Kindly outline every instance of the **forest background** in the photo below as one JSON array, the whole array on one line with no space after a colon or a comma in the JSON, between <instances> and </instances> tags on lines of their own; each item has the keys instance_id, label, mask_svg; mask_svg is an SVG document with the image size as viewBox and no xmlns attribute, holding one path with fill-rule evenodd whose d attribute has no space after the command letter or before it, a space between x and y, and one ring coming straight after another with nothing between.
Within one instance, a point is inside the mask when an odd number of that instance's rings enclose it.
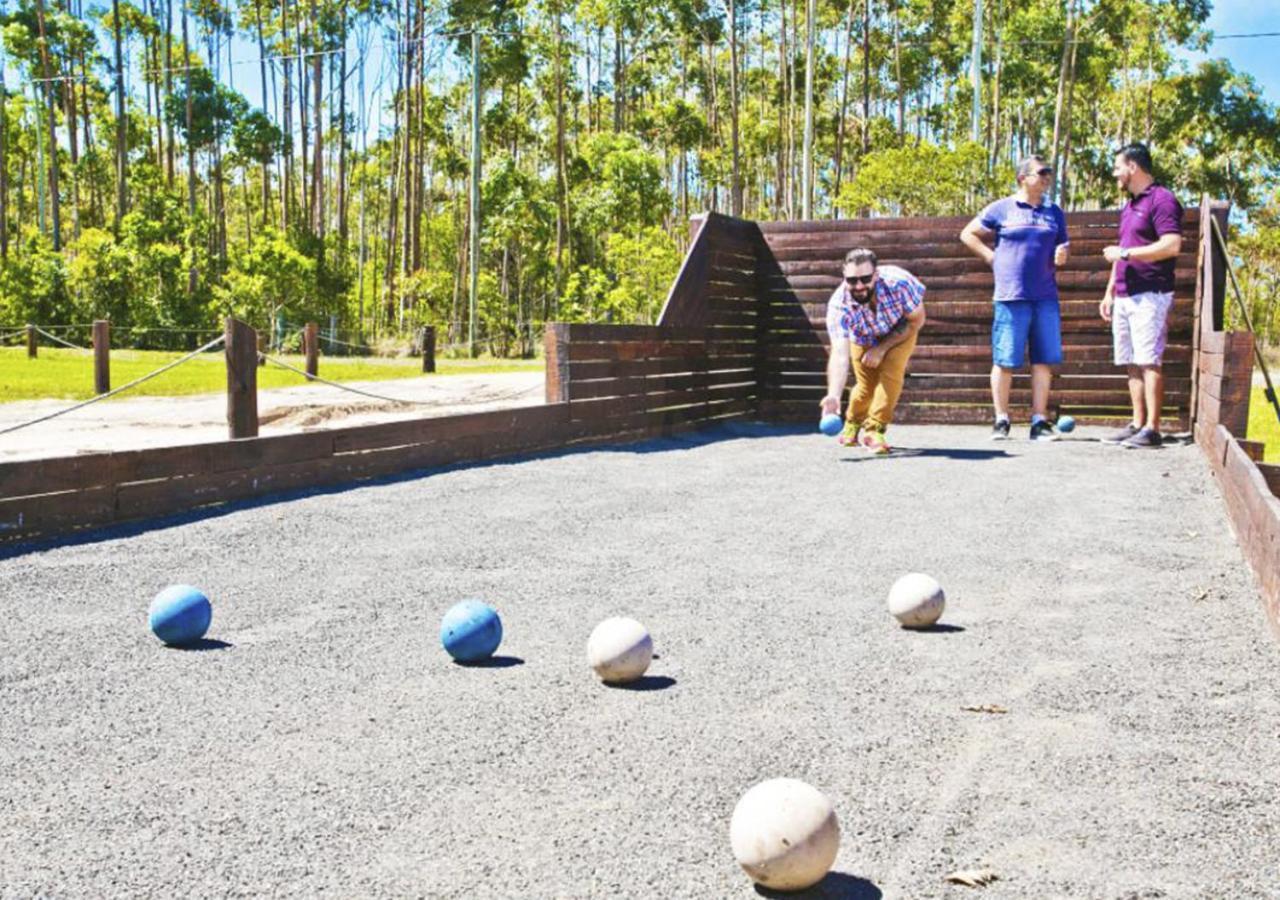
<instances>
[{"instance_id":1,"label":"forest background","mask_svg":"<svg viewBox=\"0 0 1280 900\"><path fill-rule=\"evenodd\" d=\"M546 321L652 323L686 248L689 215L708 209L761 220L892 215L966 215L1011 190L1013 161L1035 151L1055 161L1057 201L1067 209L1115 208L1121 200L1110 174L1114 149L1133 139L1151 144L1161 179L1191 205L1205 192L1233 203L1233 250L1257 329L1267 342L1280 335L1280 126L1257 81L1208 50L1209 0L982 0L846 0L109 0L11 0L4 6L0 108L0 329L32 322L67 330L104 317L139 346L168 333L189 347L231 313L277 336L310 319L355 345L403 341L423 325L434 325L444 349L468 340L473 188L478 187L477 321L480 345L498 356L532 355ZM473 179L473 100L479 99L481 178Z\"/></svg>"}]
</instances>

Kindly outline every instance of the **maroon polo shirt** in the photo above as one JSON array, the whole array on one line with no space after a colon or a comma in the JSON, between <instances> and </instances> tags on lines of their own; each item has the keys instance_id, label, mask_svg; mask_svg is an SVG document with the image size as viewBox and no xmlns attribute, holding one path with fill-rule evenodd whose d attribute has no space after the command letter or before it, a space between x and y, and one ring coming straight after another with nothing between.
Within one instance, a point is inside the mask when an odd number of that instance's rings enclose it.
<instances>
[{"instance_id":1,"label":"maroon polo shirt","mask_svg":"<svg viewBox=\"0 0 1280 900\"><path fill-rule=\"evenodd\" d=\"M1122 207L1119 225L1119 247L1126 248L1143 246L1153 243L1164 234L1181 234L1183 208L1172 192L1159 184L1153 183ZM1116 296L1130 296L1150 292L1170 293L1174 290L1175 257L1155 262L1122 259L1117 266L1115 289Z\"/></svg>"}]
</instances>

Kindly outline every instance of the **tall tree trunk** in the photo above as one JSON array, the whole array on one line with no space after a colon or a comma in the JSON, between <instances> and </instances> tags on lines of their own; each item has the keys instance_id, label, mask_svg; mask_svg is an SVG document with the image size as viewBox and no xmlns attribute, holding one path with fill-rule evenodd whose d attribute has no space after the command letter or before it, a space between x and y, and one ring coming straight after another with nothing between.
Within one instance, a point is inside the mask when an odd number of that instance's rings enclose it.
<instances>
[{"instance_id":1,"label":"tall tree trunk","mask_svg":"<svg viewBox=\"0 0 1280 900\"><path fill-rule=\"evenodd\" d=\"M322 33L315 0L311 0L312 33L313 37L312 54L312 82L315 136L313 153L311 202L312 212L311 227L319 242L320 252L323 257L323 244L325 211L323 199L324 160L323 153L324 136L323 99L323 60L324 37Z\"/></svg>"},{"instance_id":2,"label":"tall tree trunk","mask_svg":"<svg viewBox=\"0 0 1280 900\"><path fill-rule=\"evenodd\" d=\"M813 176L814 172L813 157L814 75L815 58L816 0L808 0L806 10L806 58L802 168L802 219L808 220L813 218Z\"/></svg>"},{"instance_id":3,"label":"tall tree trunk","mask_svg":"<svg viewBox=\"0 0 1280 900\"><path fill-rule=\"evenodd\" d=\"M995 45L995 64L990 134L990 164L994 168L1000 152L1000 108L1003 59L1002 54L1003 14L1003 0L997 0L993 25Z\"/></svg>"},{"instance_id":4,"label":"tall tree trunk","mask_svg":"<svg viewBox=\"0 0 1280 900\"><path fill-rule=\"evenodd\" d=\"M864 157L870 150L870 45L871 11L872 0L864 0L863 31L863 71L862 136L862 153Z\"/></svg>"},{"instance_id":5,"label":"tall tree trunk","mask_svg":"<svg viewBox=\"0 0 1280 900\"><path fill-rule=\"evenodd\" d=\"M61 225L57 157L56 104L54 86L51 76L45 21L44 0L37 0L36 6L43 85L46 96L47 126L49 154L48 178L51 216L52 246L54 251L61 251Z\"/></svg>"},{"instance_id":6,"label":"tall tree trunk","mask_svg":"<svg viewBox=\"0 0 1280 900\"><path fill-rule=\"evenodd\" d=\"M188 198L188 214L194 218L196 212L196 181L195 148L192 138L193 126L193 98L192 98L188 16L186 0L182 0L182 13L183 68L185 73L185 108ZM188 296L194 295L197 286L198 270L193 252L191 265L188 272Z\"/></svg>"},{"instance_id":7,"label":"tall tree trunk","mask_svg":"<svg viewBox=\"0 0 1280 900\"><path fill-rule=\"evenodd\" d=\"M556 121L555 125L556 139L556 239L554 281L550 304L544 303L543 317L545 321L555 314L559 298L565 282L565 256L567 244L568 219L566 202L568 193L566 168L565 140L563 11L558 0L553 8L555 40L555 62L554 71L556 102Z\"/></svg>"},{"instance_id":8,"label":"tall tree trunk","mask_svg":"<svg viewBox=\"0 0 1280 900\"><path fill-rule=\"evenodd\" d=\"M1059 167L1064 107L1066 100L1071 54L1075 38L1075 0L1068 0L1067 14L1062 51L1060 59L1060 68L1056 99L1051 149L1051 159L1055 167Z\"/></svg>"},{"instance_id":9,"label":"tall tree trunk","mask_svg":"<svg viewBox=\"0 0 1280 900\"><path fill-rule=\"evenodd\" d=\"M165 69L164 76L166 109L172 93L173 78L172 43L172 30L173 0L165 0ZM172 188L175 180L175 154L173 120L166 114L166 176L168 188Z\"/></svg>"},{"instance_id":10,"label":"tall tree trunk","mask_svg":"<svg viewBox=\"0 0 1280 900\"><path fill-rule=\"evenodd\" d=\"M337 196L337 222L340 253L345 269L348 237L348 208L347 163L348 145L346 96L347 92L347 54L346 49L348 37L347 12L344 4L341 8L341 34L342 50L338 56L339 76L339 108Z\"/></svg>"},{"instance_id":11,"label":"tall tree trunk","mask_svg":"<svg viewBox=\"0 0 1280 900\"><path fill-rule=\"evenodd\" d=\"M787 173L788 169L788 123L787 114L788 90L788 57L786 15L786 0L779 0L780 22L779 26L778 127L778 135L775 195L775 214L778 218L790 219L790 211L787 199L789 194Z\"/></svg>"},{"instance_id":12,"label":"tall tree trunk","mask_svg":"<svg viewBox=\"0 0 1280 900\"><path fill-rule=\"evenodd\" d=\"M730 63L731 160L731 211L734 216L741 217L743 212L743 189L742 185L739 140L738 40L737 11L737 0L728 0Z\"/></svg>"},{"instance_id":13,"label":"tall tree trunk","mask_svg":"<svg viewBox=\"0 0 1280 900\"><path fill-rule=\"evenodd\" d=\"M900 3L895 0L893 7L894 66L895 70L895 85L897 89L897 133L900 140L905 136L905 88L903 82L901 62L901 41L900 37L901 27L901 16Z\"/></svg>"},{"instance_id":14,"label":"tall tree trunk","mask_svg":"<svg viewBox=\"0 0 1280 900\"><path fill-rule=\"evenodd\" d=\"M124 86L120 14L118 0L112 0L114 49L115 57L117 129L116 142L116 175L117 183L115 212L113 222L113 231L118 239L121 220L125 214L126 197L127 153L127 121L125 117Z\"/></svg>"},{"instance_id":15,"label":"tall tree trunk","mask_svg":"<svg viewBox=\"0 0 1280 900\"><path fill-rule=\"evenodd\" d=\"M617 18L614 23L614 132L621 132L625 124L625 97L624 28L621 19Z\"/></svg>"},{"instance_id":16,"label":"tall tree trunk","mask_svg":"<svg viewBox=\"0 0 1280 900\"><path fill-rule=\"evenodd\" d=\"M849 71L851 66L851 55L854 17L856 0L850 0L846 18L844 63L842 69L842 78L834 160L835 166L834 189L835 202L833 212L834 218L839 218L841 211L839 200L843 175L843 160L848 102Z\"/></svg>"},{"instance_id":17,"label":"tall tree trunk","mask_svg":"<svg viewBox=\"0 0 1280 900\"><path fill-rule=\"evenodd\" d=\"M4 80L3 66L0 66L0 260L8 261L9 233L8 229L9 197L8 159L7 90Z\"/></svg>"},{"instance_id":18,"label":"tall tree trunk","mask_svg":"<svg viewBox=\"0 0 1280 900\"><path fill-rule=\"evenodd\" d=\"M281 94L282 108L281 122L283 137L284 179L281 188L281 227L284 232L288 230L290 218L295 205L294 140L292 106L292 70L288 37L288 0L280 0L280 17L281 21L280 38L282 53L282 89Z\"/></svg>"},{"instance_id":19,"label":"tall tree trunk","mask_svg":"<svg viewBox=\"0 0 1280 900\"><path fill-rule=\"evenodd\" d=\"M259 54L260 81L262 98L262 108L264 115L270 116L268 98L267 57L261 11L261 0L252 0L255 20L255 28ZM266 229L269 219L270 193L270 166L264 159L261 166L261 183L262 227Z\"/></svg>"},{"instance_id":20,"label":"tall tree trunk","mask_svg":"<svg viewBox=\"0 0 1280 900\"><path fill-rule=\"evenodd\" d=\"M301 212L300 217L304 228L309 228L311 224L309 177L309 145L308 100L307 91L309 82L302 28L302 14L295 14L294 28L297 51L299 55L298 70L298 85L297 102L299 121L300 153L300 179L298 196L301 202Z\"/></svg>"}]
</instances>

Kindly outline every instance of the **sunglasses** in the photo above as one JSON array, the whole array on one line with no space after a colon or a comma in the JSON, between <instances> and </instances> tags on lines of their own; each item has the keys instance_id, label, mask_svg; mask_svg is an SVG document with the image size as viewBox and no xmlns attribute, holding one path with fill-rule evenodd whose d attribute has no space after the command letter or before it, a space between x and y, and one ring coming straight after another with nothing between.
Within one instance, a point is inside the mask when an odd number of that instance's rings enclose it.
<instances>
[{"instance_id":1,"label":"sunglasses","mask_svg":"<svg viewBox=\"0 0 1280 900\"><path fill-rule=\"evenodd\" d=\"M851 286L863 284L868 285L872 284L875 279L875 275L874 274L863 276L848 276L844 279L846 283Z\"/></svg>"},{"instance_id":2,"label":"sunglasses","mask_svg":"<svg viewBox=\"0 0 1280 900\"><path fill-rule=\"evenodd\" d=\"M1032 173L1038 176L1052 176L1054 173L1054 169L1050 167L1044 167Z\"/></svg>"}]
</instances>

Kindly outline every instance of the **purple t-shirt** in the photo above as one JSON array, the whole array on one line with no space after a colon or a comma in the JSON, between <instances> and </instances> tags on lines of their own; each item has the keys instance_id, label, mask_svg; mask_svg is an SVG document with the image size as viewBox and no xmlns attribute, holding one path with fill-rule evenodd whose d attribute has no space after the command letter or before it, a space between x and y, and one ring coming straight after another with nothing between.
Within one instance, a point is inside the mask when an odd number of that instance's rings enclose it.
<instances>
[{"instance_id":1,"label":"purple t-shirt","mask_svg":"<svg viewBox=\"0 0 1280 900\"><path fill-rule=\"evenodd\" d=\"M1153 183L1126 204L1121 210L1119 226L1119 247L1126 248L1143 246L1153 243L1164 234L1181 234L1183 209L1173 193L1165 187ZM1118 262L1114 290L1117 296L1130 296L1150 292L1168 293L1173 291L1176 257L1155 262L1124 260Z\"/></svg>"},{"instance_id":2,"label":"purple t-shirt","mask_svg":"<svg viewBox=\"0 0 1280 900\"><path fill-rule=\"evenodd\" d=\"M1054 255L1056 247L1069 242L1065 217L1061 209L1053 203L1043 202L1035 208L1013 196L992 202L978 215L982 227L995 233L996 241L992 268L995 280L994 301L1045 300L1058 301L1055 274Z\"/></svg>"}]
</instances>

